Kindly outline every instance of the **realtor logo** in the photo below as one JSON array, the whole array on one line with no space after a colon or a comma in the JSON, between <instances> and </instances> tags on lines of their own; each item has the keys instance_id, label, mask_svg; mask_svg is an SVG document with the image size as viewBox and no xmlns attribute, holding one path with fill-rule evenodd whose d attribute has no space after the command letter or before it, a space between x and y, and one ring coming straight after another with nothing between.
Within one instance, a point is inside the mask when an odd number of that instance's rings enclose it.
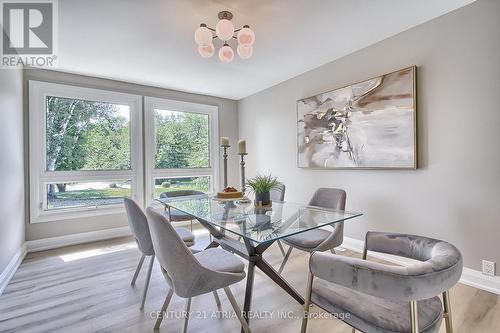
<instances>
[{"instance_id":1,"label":"realtor logo","mask_svg":"<svg viewBox=\"0 0 500 333\"><path fill-rule=\"evenodd\" d=\"M32 66L37 67L53 67L57 58L55 55L56 29L56 0L45 0L28 2L22 1L5 0L1 2L2 15L1 13L2 37L2 59L1 63L2 67Z\"/></svg>"}]
</instances>

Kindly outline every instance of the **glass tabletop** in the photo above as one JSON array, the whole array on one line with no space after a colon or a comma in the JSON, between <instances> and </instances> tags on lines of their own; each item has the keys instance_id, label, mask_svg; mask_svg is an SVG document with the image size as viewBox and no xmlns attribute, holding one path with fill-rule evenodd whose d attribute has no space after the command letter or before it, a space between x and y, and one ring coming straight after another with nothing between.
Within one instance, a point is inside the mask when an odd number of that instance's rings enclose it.
<instances>
[{"instance_id":1,"label":"glass tabletop","mask_svg":"<svg viewBox=\"0 0 500 333\"><path fill-rule=\"evenodd\" d=\"M319 228L351 219L362 215L361 213L335 210L289 202L272 202L272 207L261 208L255 207L253 202L227 201L221 201L206 194L186 197L156 199L171 209L176 209L190 215L199 220L207 222L213 226L218 227L257 243L262 243L276 240L313 229Z\"/></svg>"}]
</instances>

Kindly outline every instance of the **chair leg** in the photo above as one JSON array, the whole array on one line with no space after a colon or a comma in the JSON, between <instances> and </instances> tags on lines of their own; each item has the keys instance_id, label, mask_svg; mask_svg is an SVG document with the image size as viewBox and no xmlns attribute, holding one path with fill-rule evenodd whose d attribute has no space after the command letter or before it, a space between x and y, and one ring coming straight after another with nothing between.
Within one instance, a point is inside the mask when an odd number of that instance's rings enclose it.
<instances>
[{"instance_id":1,"label":"chair leg","mask_svg":"<svg viewBox=\"0 0 500 333\"><path fill-rule=\"evenodd\" d=\"M301 329L301 333L305 333L307 328L307 324L309 315L309 309L311 301L312 285L314 276L310 272L309 274L306 292L306 297L304 307L304 311Z\"/></svg>"},{"instance_id":2,"label":"chair leg","mask_svg":"<svg viewBox=\"0 0 500 333\"><path fill-rule=\"evenodd\" d=\"M131 286L134 286L137 278L139 274L143 264L145 257L145 255L143 254L140 259L135 272L133 278L131 282Z\"/></svg>"},{"instance_id":3,"label":"chair leg","mask_svg":"<svg viewBox=\"0 0 500 333\"><path fill-rule=\"evenodd\" d=\"M160 326L167 308L171 299L173 295L173 291L171 288L168 293L162 306L161 311L155 323L154 328L155 330L159 329Z\"/></svg>"},{"instance_id":4,"label":"chair leg","mask_svg":"<svg viewBox=\"0 0 500 333\"><path fill-rule=\"evenodd\" d=\"M411 333L418 333L418 316L417 301L410 301L410 319Z\"/></svg>"},{"instance_id":5,"label":"chair leg","mask_svg":"<svg viewBox=\"0 0 500 333\"><path fill-rule=\"evenodd\" d=\"M188 323L190 315L190 311L191 303L192 298L188 298L186 303L185 316L183 325L183 329L182 332L185 333L187 332Z\"/></svg>"},{"instance_id":6,"label":"chair leg","mask_svg":"<svg viewBox=\"0 0 500 333\"><path fill-rule=\"evenodd\" d=\"M217 291L213 291L213 294L217 307L220 307L221 305L220 299L218 295Z\"/></svg>"},{"instance_id":7,"label":"chair leg","mask_svg":"<svg viewBox=\"0 0 500 333\"><path fill-rule=\"evenodd\" d=\"M147 276L146 277L144 289L143 294L142 301L140 309L142 310L144 307L145 302L148 289L151 276L152 270L154 263L155 255L152 255L150 260L150 264L148 268Z\"/></svg>"},{"instance_id":8,"label":"chair leg","mask_svg":"<svg viewBox=\"0 0 500 333\"><path fill-rule=\"evenodd\" d=\"M281 274L283 270L285 265L288 260L293 249L293 248L291 245L288 250L280 267L278 271L279 274Z\"/></svg>"},{"instance_id":9,"label":"chair leg","mask_svg":"<svg viewBox=\"0 0 500 333\"><path fill-rule=\"evenodd\" d=\"M279 239L278 241L277 239L277 243L281 252L283 256L284 258L285 256L286 255L282 244Z\"/></svg>"},{"instance_id":10,"label":"chair leg","mask_svg":"<svg viewBox=\"0 0 500 333\"><path fill-rule=\"evenodd\" d=\"M443 298L443 305L444 307L443 316L445 319L446 332L449 333L453 333L452 319L451 306L450 302L449 291L446 291L442 294Z\"/></svg>"},{"instance_id":11,"label":"chair leg","mask_svg":"<svg viewBox=\"0 0 500 333\"><path fill-rule=\"evenodd\" d=\"M243 318L241 310L238 305L229 287L225 287L224 290L236 314L236 315L240 322L242 326L243 331L246 333L251 333L249 326L245 319Z\"/></svg>"}]
</instances>

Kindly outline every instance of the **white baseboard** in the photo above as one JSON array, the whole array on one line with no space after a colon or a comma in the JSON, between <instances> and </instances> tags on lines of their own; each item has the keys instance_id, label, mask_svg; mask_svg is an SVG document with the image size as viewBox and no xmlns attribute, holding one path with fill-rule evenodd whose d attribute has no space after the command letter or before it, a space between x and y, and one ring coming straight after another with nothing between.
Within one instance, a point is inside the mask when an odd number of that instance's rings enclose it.
<instances>
[{"instance_id":1,"label":"white baseboard","mask_svg":"<svg viewBox=\"0 0 500 333\"><path fill-rule=\"evenodd\" d=\"M464 267L460 281L461 283L480 289L500 295L500 276L491 277L483 274L479 271ZM400 265L406 265L412 262L414 260L386 254L374 252L369 252L369 255L376 258L385 260ZM341 247L357 252L362 253L364 248L364 241L348 237L344 237L344 241Z\"/></svg>"},{"instance_id":2,"label":"white baseboard","mask_svg":"<svg viewBox=\"0 0 500 333\"><path fill-rule=\"evenodd\" d=\"M0 297L10 281L19 267L27 253L26 242L21 247L16 253L5 268L0 275Z\"/></svg>"},{"instance_id":3,"label":"white baseboard","mask_svg":"<svg viewBox=\"0 0 500 333\"><path fill-rule=\"evenodd\" d=\"M480 289L493 293L500 295L500 276L490 276L483 274L479 271L464 267L462 275L460 282L467 285Z\"/></svg>"},{"instance_id":4,"label":"white baseboard","mask_svg":"<svg viewBox=\"0 0 500 333\"><path fill-rule=\"evenodd\" d=\"M26 241L27 249L28 252L34 252L58 248L66 246L74 245L109 239L127 236L131 235L130 227L127 226L121 227L88 232L41 239L36 240Z\"/></svg>"}]
</instances>

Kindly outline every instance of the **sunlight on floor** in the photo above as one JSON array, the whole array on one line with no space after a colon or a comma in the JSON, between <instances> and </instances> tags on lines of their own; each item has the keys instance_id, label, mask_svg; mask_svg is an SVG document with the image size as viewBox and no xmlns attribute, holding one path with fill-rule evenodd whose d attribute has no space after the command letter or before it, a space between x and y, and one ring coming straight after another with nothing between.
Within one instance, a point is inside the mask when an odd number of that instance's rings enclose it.
<instances>
[{"instance_id":1,"label":"sunlight on floor","mask_svg":"<svg viewBox=\"0 0 500 333\"><path fill-rule=\"evenodd\" d=\"M82 251L70 253L71 254L60 255L59 258L65 262L69 262L77 260L82 259L98 256L111 253L130 249L137 248L136 243L129 242L129 243L122 244L104 247L105 248L100 248Z\"/></svg>"}]
</instances>

